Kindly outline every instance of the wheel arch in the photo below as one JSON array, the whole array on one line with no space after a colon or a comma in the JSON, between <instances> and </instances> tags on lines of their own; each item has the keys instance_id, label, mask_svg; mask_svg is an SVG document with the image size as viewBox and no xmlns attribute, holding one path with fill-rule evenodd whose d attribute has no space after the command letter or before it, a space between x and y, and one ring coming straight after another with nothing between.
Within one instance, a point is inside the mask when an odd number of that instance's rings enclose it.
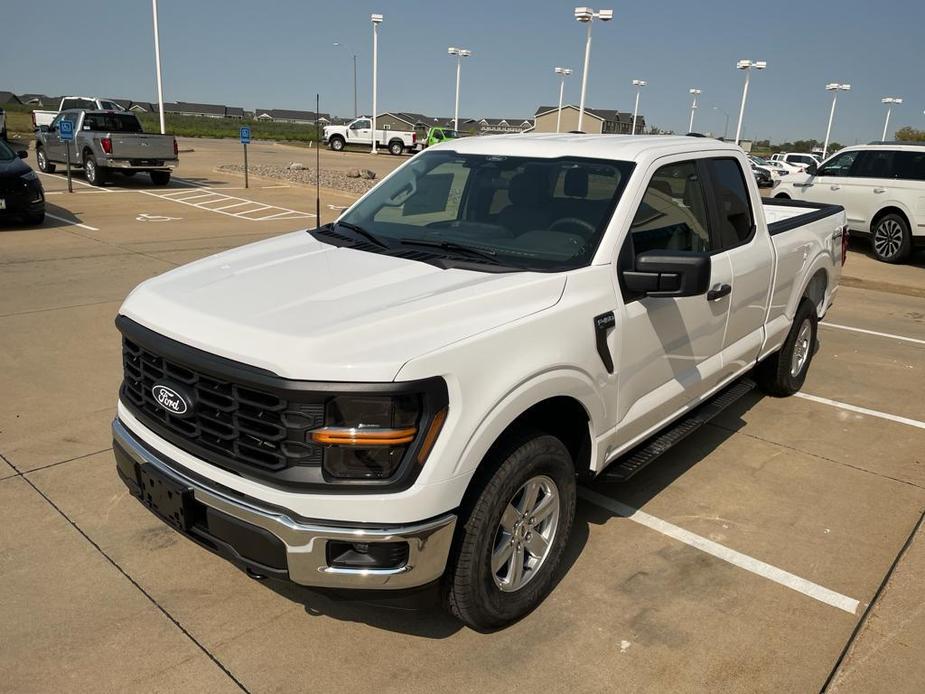
<instances>
[{"instance_id":1,"label":"wheel arch","mask_svg":"<svg viewBox=\"0 0 925 694\"><path fill-rule=\"evenodd\" d=\"M869 230L872 235L878 222L885 216L889 214L896 214L902 217L906 223L908 228L912 231L912 226L909 213L902 207L895 203L891 203L881 208L871 217L871 221L869 226Z\"/></svg>"}]
</instances>

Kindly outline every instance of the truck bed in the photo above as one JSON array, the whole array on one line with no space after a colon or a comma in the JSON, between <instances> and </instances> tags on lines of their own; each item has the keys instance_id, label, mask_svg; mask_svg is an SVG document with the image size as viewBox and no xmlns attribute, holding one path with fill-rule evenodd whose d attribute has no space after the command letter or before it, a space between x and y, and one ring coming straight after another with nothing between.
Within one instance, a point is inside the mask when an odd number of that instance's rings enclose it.
<instances>
[{"instance_id":1,"label":"truck bed","mask_svg":"<svg viewBox=\"0 0 925 694\"><path fill-rule=\"evenodd\" d=\"M762 201L770 235L773 236L837 214L843 211L843 207L838 205L779 199L763 199Z\"/></svg>"}]
</instances>

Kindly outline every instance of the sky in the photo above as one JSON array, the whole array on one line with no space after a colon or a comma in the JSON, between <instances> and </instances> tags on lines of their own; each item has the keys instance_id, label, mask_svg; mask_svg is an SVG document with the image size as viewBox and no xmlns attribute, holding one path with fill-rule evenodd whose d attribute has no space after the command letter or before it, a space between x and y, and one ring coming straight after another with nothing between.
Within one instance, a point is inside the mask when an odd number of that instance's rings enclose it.
<instances>
[{"instance_id":1,"label":"sky","mask_svg":"<svg viewBox=\"0 0 925 694\"><path fill-rule=\"evenodd\" d=\"M530 117L539 105L556 105L559 85L554 66L574 68L566 86L566 103L578 104L586 29L573 19L574 2L547 0L420 2L416 0L261 0L159 0L164 100L215 103L253 108L314 109L315 93L320 93L321 111L351 117L353 110L352 54L357 53L359 112L371 111L372 36L370 12L384 14L379 36L379 111L407 111L451 117L454 103L455 59L447 55L447 46L469 48L474 54L463 62L460 117ZM648 124L685 133L690 112L690 88L702 89L694 130L722 135L729 113L729 135L734 136L744 77L734 66L739 58L768 61L768 69L752 74L742 137L778 141L807 137L823 140L832 97L823 87L830 82L851 83L852 91L840 95L831 139L846 145L880 138L885 115L884 95L905 98L894 110L890 126L925 128L925 2L918 0L771 0L762 3L723 0L639 2L605 4L614 11L614 22L594 24L586 106L633 111L633 79L647 80L639 107ZM46 0L17 4L14 27L7 22L0 43L0 90L156 100L151 4L148 0Z\"/></svg>"}]
</instances>

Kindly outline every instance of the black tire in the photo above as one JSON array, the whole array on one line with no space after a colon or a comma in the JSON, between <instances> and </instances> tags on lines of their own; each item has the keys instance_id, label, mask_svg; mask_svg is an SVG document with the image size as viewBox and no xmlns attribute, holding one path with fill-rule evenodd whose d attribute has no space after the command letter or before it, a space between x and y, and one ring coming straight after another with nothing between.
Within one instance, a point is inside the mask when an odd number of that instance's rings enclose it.
<instances>
[{"instance_id":1,"label":"black tire","mask_svg":"<svg viewBox=\"0 0 925 694\"><path fill-rule=\"evenodd\" d=\"M776 199L791 199L789 195L785 193L779 193L773 197Z\"/></svg>"},{"instance_id":2,"label":"black tire","mask_svg":"<svg viewBox=\"0 0 925 694\"><path fill-rule=\"evenodd\" d=\"M402 154L404 151L404 143L399 140L394 140L389 143L388 148L390 153L397 156Z\"/></svg>"},{"instance_id":3,"label":"black tire","mask_svg":"<svg viewBox=\"0 0 925 694\"><path fill-rule=\"evenodd\" d=\"M56 169L56 166L48 160L43 146L39 146L36 150L37 163L39 170L45 173L54 173Z\"/></svg>"},{"instance_id":4,"label":"black tire","mask_svg":"<svg viewBox=\"0 0 925 694\"><path fill-rule=\"evenodd\" d=\"M127 170L122 172L122 175L128 178L135 176L137 172L133 170Z\"/></svg>"},{"instance_id":5,"label":"black tire","mask_svg":"<svg viewBox=\"0 0 925 694\"><path fill-rule=\"evenodd\" d=\"M149 175L153 184L159 186L165 186L169 183L171 176L171 172L167 171L151 171Z\"/></svg>"},{"instance_id":6,"label":"black tire","mask_svg":"<svg viewBox=\"0 0 925 694\"><path fill-rule=\"evenodd\" d=\"M44 222L45 218L45 213L43 210L42 212L27 214L23 216L24 221L26 225L32 226L36 226L40 225Z\"/></svg>"},{"instance_id":7,"label":"black tire","mask_svg":"<svg viewBox=\"0 0 925 694\"><path fill-rule=\"evenodd\" d=\"M345 145L345 141L340 137L336 136L330 138L329 143L329 147L334 151L340 152L344 150Z\"/></svg>"},{"instance_id":8,"label":"black tire","mask_svg":"<svg viewBox=\"0 0 925 694\"><path fill-rule=\"evenodd\" d=\"M474 479L458 521L454 544L443 580L443 597L447 609L465 624L478 631L489 631L509 625L527 614L540 604L555 584L558 568L568 541L575 515L576 482L574 466L568 450L558 438L538 432L524 430L495 447L482 466L485 471ZM500 524L506 508L527 502L519 492L530 481L538 479L551 484L558 495L558 514L542 559L537 560L529 547L529 528L536 530L547 520L537 520L535 526L529 525L534 519L515 515L517 529L507 536ZM518 590L502 590L496 573L506 568L512 573L521 544L510 550L511 554L498 571L491 570L492 555L498 550L514 544L515 535L526 547L520 555L523 583ZM535 569L523 570L524 562L539 561ZM541 500L555 497L542 492Z\"/></svg>"},{"instance_id":9,"label":"black tire","mask_svg":"<svg viewBox=\"0 0 925 694\"><path fill-rule=\"evenodd\" d=\"M871 229L871 246L874 256L880 261L892 264L902 263L908 259L912 250L912 243L911 232L907 220L901 215L894 213L889 213L876 219Z\"/></svg>"},{"instance_id":10,"label":"black tire","mask_svg":"<svg viewBox=\"0 0 925 694\"><path fill-rule=\"evenodd\" d=\"M815 306L811 300L804 298L799 305L789 333L783 345L779 351L767 358L756 367L755 374L758 385L768 394L779 397L784 397L792 395L800 390L804 382L817 346L818 319ZM797 369L797 350L801 350L802 360ZM808 330L808 334L804 332L804 327Z\"/></svg>"},{"instance_id":11,"label":"black tire","mask_svg":"<svg viewBox=\"0 0 925 694\"><path fill-rule=\"evenodd\" d=\"M86 153L83 160L85 177L88 183L94 186L100 186L104 185L106 179L105 170L99 167L93 154Z\"/></svg>"}]
</instances>

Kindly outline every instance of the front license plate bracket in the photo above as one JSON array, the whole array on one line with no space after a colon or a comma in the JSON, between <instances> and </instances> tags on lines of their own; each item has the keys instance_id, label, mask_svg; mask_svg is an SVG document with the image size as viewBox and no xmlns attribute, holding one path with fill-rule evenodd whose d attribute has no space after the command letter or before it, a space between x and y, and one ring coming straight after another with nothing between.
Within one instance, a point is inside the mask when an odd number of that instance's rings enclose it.
<instances>
[{"instance_id":1,"label":"front license plate bracket","mask_svg":"<svg viewBox=\"0 0 925 694\"><path fill-rule=\"evenodd\" d=\"M145 505L166 522L181 531L187 531L192 524L193 516L193 503L192 490L185 487L169 478L148 464L138 466L138 479L140 491L140 499Z\"/></svg>"}]
</instances>

